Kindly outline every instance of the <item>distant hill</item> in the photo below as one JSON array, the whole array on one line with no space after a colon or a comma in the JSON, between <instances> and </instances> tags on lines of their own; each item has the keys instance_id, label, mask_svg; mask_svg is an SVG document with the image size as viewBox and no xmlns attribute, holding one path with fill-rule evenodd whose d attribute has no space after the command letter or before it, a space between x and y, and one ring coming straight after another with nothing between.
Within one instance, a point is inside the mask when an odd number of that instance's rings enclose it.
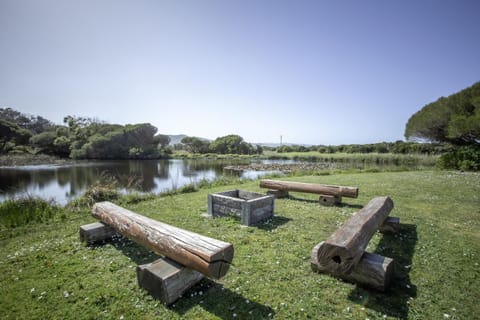
<instances>
[{"instance_id":1,"label":"distant hill","mask_svg":"<svg viewBox=\"0 0 480 320\"><path fill-rule=\"evenodd\" d=\"M177 135L167 135L170 137L170 141L169 145L173 146L173 145L181 143L181 140L186 137L188 136L184 134L179 134ZM209 139L203 138L201 137L197 137L200 139L207 141L212 141Z\"/></svg>"},{"instance_id":2,"label":"distant hill","mask_svg":"<svg viewBox=\"0 0 480 320\"><path fill-rule=\"evenodd\" d=\"M177 135L167 135L170 137L170 141L169 145L172 145L179 144L183 138L187 137L188 136L183 134L179 134Z\"/></svg>"}]
</instances>

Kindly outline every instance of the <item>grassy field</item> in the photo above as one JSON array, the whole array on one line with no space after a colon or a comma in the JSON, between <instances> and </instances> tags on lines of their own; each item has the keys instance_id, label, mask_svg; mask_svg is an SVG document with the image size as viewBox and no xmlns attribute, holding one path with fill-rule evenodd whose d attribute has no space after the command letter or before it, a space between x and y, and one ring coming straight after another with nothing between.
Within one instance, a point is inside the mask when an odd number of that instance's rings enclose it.
<instances>
[{"instance_id":1,"label":"grassy field","mask_svg":"<svg viewBox=\"0 0 480 320\"><path fill-rule=\"evenodd\" d=\"M12 229L2 226L0 232L0 319L57 319L61 318L92 319L368 319L480 319L480 222L480 174L456 172L416 171L407 172L350 173L321 176L302 176L282 179L360 187L360 196L356 199L344 198L343 204L335 207L321 207L313 195L293 194L294 199L279 199L275 201L275 219L253 227L245 227L233 218L211 219L202 216L207 210L207 193L237 188L263 192L256 181L235 185L201 189L197 192L160 197L125 206L132 210L170 224L232 243L235 249L234 265L221 281L204 280L194 287L172 306L166 308L138 287L135 266L155 260L156 256L124 238L102 245L90 247L79 242L78 231L80 225L94 221L87 210L62 212L48 223L37 223ZM372 238L368 250L395 259L395 275L391 286L386 293L364 289L326 275L313 273L310 268L310 250L319 242L324 240L352 214L374 197L388 194L396 204L391 214L401 218L401 233L395 236L377 234Z\"/></svg>"}]
</instances>

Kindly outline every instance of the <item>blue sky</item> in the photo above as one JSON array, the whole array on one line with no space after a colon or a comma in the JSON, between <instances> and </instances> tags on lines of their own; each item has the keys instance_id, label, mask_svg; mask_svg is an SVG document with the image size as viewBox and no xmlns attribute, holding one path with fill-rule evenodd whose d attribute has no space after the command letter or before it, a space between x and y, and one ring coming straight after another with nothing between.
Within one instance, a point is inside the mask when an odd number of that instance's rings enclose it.
<instances>
[{"instance_id":1,"label":"blue sky","mask_svg":"<svg viewBox=\"0 0 480 320\"><path fill-rule=\"evenodd\" d=\"M59 124L66 115L86 116L120 124L149 122L157 127L160 133L193 135L213 139L230 133L239 134L248 142L279 142L281 134L284 142L312 144L344 144L402 140L407 119L426 104L465 88L480 80L480 0L355 1L249 1L208 1L45 0L0 0L0 107L10 107L25 113L40 115Z\"/></svg>"}]
</instances>

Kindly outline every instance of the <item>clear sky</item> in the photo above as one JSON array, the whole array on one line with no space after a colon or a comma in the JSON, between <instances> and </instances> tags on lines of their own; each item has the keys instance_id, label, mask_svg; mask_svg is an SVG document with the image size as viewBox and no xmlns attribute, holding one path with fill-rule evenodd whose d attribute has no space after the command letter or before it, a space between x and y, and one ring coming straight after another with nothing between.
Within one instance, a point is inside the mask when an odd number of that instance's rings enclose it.
<instances>
[{"instance_id":1,"label":"clear sky","mask_svg":"<svg viewBox=\"0 0 480 320\"><path fill-rule=\"evenodd\" d=\"M480 0L429 0L375 1L229 0L151 0L0 0L0 107L9 107L25 113L39 115L60 124L66 115L86 116L118 124L149 122L157 127L159 133L193 135L212 139L229 134L240 134L247 142L279 142L281 134L284 142L312 144L345 144L402 140L407 119L426 104L465 88L480 80Z\"/></svg>"}]
</instances>

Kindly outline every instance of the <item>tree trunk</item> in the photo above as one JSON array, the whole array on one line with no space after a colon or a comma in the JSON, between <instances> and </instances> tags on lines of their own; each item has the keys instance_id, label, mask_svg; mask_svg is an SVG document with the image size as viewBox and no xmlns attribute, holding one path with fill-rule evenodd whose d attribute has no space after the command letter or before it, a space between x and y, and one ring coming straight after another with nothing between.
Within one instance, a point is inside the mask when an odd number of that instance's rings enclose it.
<instances>
[{"instance_id":1,"label":"tree trunk","mask_svg":"<svg viewBox=\"0 0 480 320\"><path fill-rule=\"evenodd\" d=\"M93 216L114 228L119 233L142 245L158 254L164 255L177 262L185 266L198 271L210 277L218 279L226 274L233 258L234 250L232 244L221 241L168 225L135 213L109 202L101 202L94 205L92 211Z\"/></svg>"},{"instance_id":2,"label":"tree trunk","mask_svg":"<svg viewBox=\"0 0 480 320\"><path fill-rule=\"evenodd\" d=\"M357 187L336 186L332 185L327 185L307 183L284 181L264 179L260 181L260 187L265 188L277 190L299 192L304 192L318 194L322 195L343 196L353 198L357 198L359 191Z\"/></svg>"},{"instance_id":3,"label":"tree trunk","mask_svg":"<svg viewBox=\"0 0 480 320\"><path fill-rule=\"evenodd\" d=\"M366 206L356 213L329 237L318 250L318 261L320 266L331 273L336 274L350 274L361 258L368 243L373 235L385 221L393 207L393 201L388 197L376 197L369 202Z\"/></svg>"}]
</instances>

